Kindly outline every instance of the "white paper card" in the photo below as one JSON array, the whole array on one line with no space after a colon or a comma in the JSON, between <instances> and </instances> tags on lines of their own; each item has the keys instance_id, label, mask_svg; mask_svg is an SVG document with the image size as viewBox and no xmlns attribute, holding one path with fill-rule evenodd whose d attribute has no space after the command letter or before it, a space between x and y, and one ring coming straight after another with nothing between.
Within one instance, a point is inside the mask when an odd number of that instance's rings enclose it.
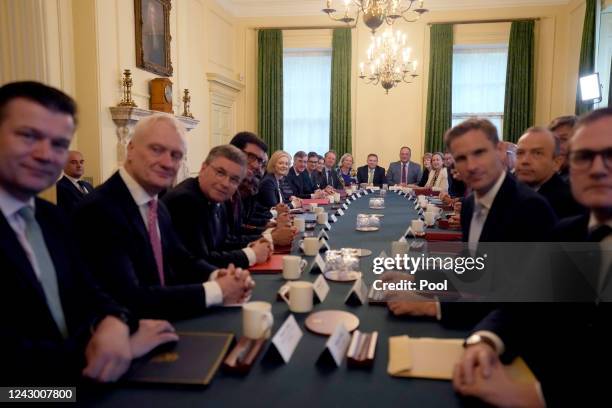
<instances>
[{"instance_id":1,"label":"white paper card","mask_svg":"<svg viewBox=\"0 0 612 408\"><path fill-rule=\"evenodd\" d=\"M325 247L327 251L331 249L327 241L328 240L322 239L320 239L321 245L321 247Z\"/></svg>"},{"instance_id":2,"label":"white paper card","mask_svg":"<svg viewBox=\"0 0 612 408\"><path fill-rule=\"evenodd\" d=\"M318 277L313 283L314 292L321 303L324 301L329 292L330 288L326 280L322 274L318 276Z\"/></svg>"},{"instance_id":3,"label":"white paper card","mask_svg":"<svg viewBox=\"0 0 612 408\"><path fill-rule=\"evenodd\" d=\"M325 222L324 228L328 230L331 230L331 226L328 221L326 224Z\"/></svg>"},{"instance_id":4,"label":"white paper card","mask_svg":"<svg viewBox=\"0 0 612 408\"><path fill-rule=\"evenodd\" d=\"M338 209L337 213L338 213L339 216L343 216L345 214L343 209Z\"/></svg>"},{"instance_id":5,"label":"white paper card","mask_svg":"<svg viewBox=\"0 0 612 408\"><path fill-rule=\"evenodd\" d=\"M319 239L323 238L327 240L329 240L329 237L326 231L322 229L319 233L318 236Z\"/></svg>"},{"instance_id":6,"label":"white paper card","mask_svg":"<svg viewBox=\"0 0 612 408\"><path fill-rule=\"evenodd\" d=\"M279 329L272 339L272 342L278 351L285 363L288 363L303 334L295 319L294 315L292 313L285 321Z\"/></svg>"},{"instance_id":7,"label":"white paper card","mask_svg":"<svg viewBox=\"0 0 612 408\"><path fill-rule=\"evenodd\" d=\"M334 223L338 221L336 216L333 214L332 214L330 218L333 223L334 221Z\"/></svg>"},{"instance_id":8,"label":"white paper card","mask_svg":"<svg viewBox=\"0 0 612 408\"><path fill-rule=\"evenodd\" d=\"M326 271L325 270L325 262L323 259L320 255L321 254L317 254L315 258L314 262L320 270L322 272Z\"/></svg>"},{"instance_id":9,"label":"white paper card","mask_svg":"<svg viewBox=\"0 0 612 408\"><path fill-rule=\"evenodd\" d=\"M344 324L340 323L336 327L334 331L326 343L326 347L329 351L335 362L338 367L342 364L343 359L350 343L351 337Z\"/></svg>"},{"instance_id":10,"label":"white paper card","mask_svg":"<svg viewBox=\"0 0 612 408\"><path fill-rule=\"evenodd\" d=\"M345 299L345 303L346 302L350 299L352 294L356 295L360 303L361 304L365 304L367 300L367 288L365 284L362 279L357 279Z\"/></svg>"},{"instance_id":11,"label":"white paper card","mask_svg":"<svg viewBox=\"0 0 612 408\"><path fill-rule=\"evenodd\" d=\"M343 204L342 207L342 209L347 210L348 209L348 205L347 204Z\"/></svg>"},{"instance_id":12,"label":"white paper card","mask_svg":"<svg viewBox=\"0 0 612 408\"><path fill-rule=\"evenodd\" d=\"M357 193L356 197L357 195L357 198L361 198L362 197L361 193Z\"/></svg>"}]
</instances>

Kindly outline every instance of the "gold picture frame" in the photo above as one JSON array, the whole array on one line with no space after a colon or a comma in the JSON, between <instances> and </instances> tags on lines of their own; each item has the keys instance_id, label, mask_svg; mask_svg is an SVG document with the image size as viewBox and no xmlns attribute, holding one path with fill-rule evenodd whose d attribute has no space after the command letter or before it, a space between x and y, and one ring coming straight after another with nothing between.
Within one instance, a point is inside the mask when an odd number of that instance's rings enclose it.
<instances>
[{"instance_id":1,"label":"gold picture frame","mask_svg":"<svg viewBox=\"0 0 612 408\"><path fill-rule=\"evenodd\" d=\"M169 77L173 75L173 70L170 53L171 49L170 20L171 0L134 0L135 22L136 62L136 66L150 72L160 75Z\"/></svg>"}]
</instances>

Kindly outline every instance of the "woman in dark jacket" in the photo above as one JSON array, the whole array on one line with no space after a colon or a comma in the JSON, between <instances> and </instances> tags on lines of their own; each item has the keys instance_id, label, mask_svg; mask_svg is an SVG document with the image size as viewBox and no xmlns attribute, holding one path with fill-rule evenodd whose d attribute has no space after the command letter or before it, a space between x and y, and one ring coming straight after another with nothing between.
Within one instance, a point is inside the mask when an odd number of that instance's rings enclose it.
<instances>
[{"instance_id":1,"label":"woman in dark jacket","mask_svg":"<svg viewBox=\"0 0 612 408\"><path fill-rule=\"evenodd\" d=\"M267 172L261 181L257 198L257 202L262 206L269 209L280 203L284 203L292 206L292 202L295 206L299 206L300 200L294 196L294 193L286 179L291 163L291 157L287 152L280 150L273 153L267 165Z\"/></svg>"}]
</instances>

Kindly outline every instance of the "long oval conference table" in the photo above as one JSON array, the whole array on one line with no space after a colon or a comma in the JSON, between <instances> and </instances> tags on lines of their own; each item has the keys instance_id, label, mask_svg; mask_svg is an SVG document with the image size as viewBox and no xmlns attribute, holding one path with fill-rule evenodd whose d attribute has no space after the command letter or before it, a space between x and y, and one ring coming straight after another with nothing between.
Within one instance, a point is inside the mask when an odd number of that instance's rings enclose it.
<instances>
[{"instance_id":1,"label":"long oval conference table","mask_svg":"<svg viewBox=\"0 0 612 408\"><path fill-rule=\"evenodd\" d=\"M268 364L261 353L248 375L243 376L226 373L220 369L207 388L192 388L160 386L146 387L119 384L87 396L79 401L89 405L115 407L121 406L140 407L184 406L217 407L251 406L256 407L397 407L451 407L464 406L469 403L455 394L449 381L391 377L387 372L389 337L406 334L413 337L464 338L468 332L447 329L431 319L398 317L391 314L386 307L377 305L346 306L344 300L353 282L329 282L330 291L325 301L314 306L313 312L331 309L348 310L360 319L359 330L369 332L376 330L379 334L374 365L368 369L347 368L346 358L338 368L322 367L315 362L323 350L327 337L308 332L303 323L308 314L293 314L304 333L288 364ZM368 201L374 194L359 198L350 205L344 216L331 225L329 245L334 249L346 247L371 249L372 256L360 258L360 267L365 282L369 285L378 277L372 271L372 261L383 249L389 255L391 242L400 238L413 218L417 217L413 202L390 191L385 198L385 210L369 210ZM220 308L198 318L174 323L177 331L233 332L238 338L242 331L242 314L240 308ZM287 303L275 300L277 291L285 282L280 274L254 276L256 284L251 300L272 302L274 320L273 335L290 314ZM355 230L356 215L360 213L383 213L380 230L373 232L360 232ZM310 263L302 275L302 280L314 281L318 275L310 272L315 257L305 257ZM296 239L292 252L300 255Z\"/></svg>"}]
</instances>

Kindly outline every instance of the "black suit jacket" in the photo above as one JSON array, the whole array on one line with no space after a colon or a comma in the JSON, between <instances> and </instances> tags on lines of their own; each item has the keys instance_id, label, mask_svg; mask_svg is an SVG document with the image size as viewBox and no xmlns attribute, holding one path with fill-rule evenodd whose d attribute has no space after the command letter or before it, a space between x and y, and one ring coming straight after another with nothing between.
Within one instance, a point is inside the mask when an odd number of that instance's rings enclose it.
<instances>
[{"instance_id":1,"label":"black suit jacket","mask_svg":"<svg viewBox=\"0 0 612 408\"><path fill-rule=\"evenodd\" d=\"M307 171L304 171L298 175L293 167L291 167L288 175L286 178L295 196L302 198L311 198L311 194L315 193L315 189L313 183L308 174Z\"/></svg>"},{"instance_id":2,"label":"black suit jacket","mask_svg":"<svg viewBox=\"0 0 612 408\"><path fill-rule=\"evenodd\" d=\"M85 196L65 175L56 183L56 188L57 206L64 210L67 214L71 213L74 208ZM92 185L84 181L81 183L90 194L94 189Z\"/></svg>"},{"instance_id":3,"label":"black suit jacket","mask_svg":"<svg viewBox=\"0 0 612 408\"><path fill-rule=\"evenodd\" d=\"M385 169L377 165L374 171L373 184L375 186L382 187L383 184L388 184L385 174ZM359 184L368 182L368 166L367 165L357 168L357 179Z\"/></svg>"},{"instance_id":4,"label":"black suit jacket","mask_svg":"<svg viewBox=\"0 0 612 408\"><path fill-rule=\"evenodd\" d=\"M44 292L27 256L10 225L0 211L0 268L3 282L0 286L0 312L2 319L0 330L0 346L4 352L0 374L0 381L3 385L48 384L74 381L78 379L85 362L84 349L91 335L90 328L105 316L127 314L127 310L121 307L95 285L74 246L73 236L67 229L68 224L63 213L50 203L40 199L35 200L35 216L43 233L46 245L55 267L62 306L68 328L69 338L64 340L48 308Z\"/></svg>"},{"instance_id":5,"label":"black suit jacket","mask_svg":"<svg viewBox=\"0 0 612 408\"><path fill-rule=\"evenodd\" d=\"M158 221L162 245L165 281L165 286L161 287L153 251L145 224L136 204L123 180L117 172L84 200L74 212L75 227L83 255L92 268L95 277L110 294L140 317L159 318L181 318L202 314L206 307L205 293L202 284L216 267L201 259L196 258L186 250L173 229L170 216L162 201L158 206Z\"/></svg>"},{"instance_id":6,"label":"black suit jacket","mask_svg":"<svg viewBox=\"0 0 612 408\"><path fill-rule=\"evenodd\" d=\"M228 219L226 212L226 206L222 204L218 210L221 218L221 230L218 237L213 237L213 232L211 228L211 220L213 216L213 204L202 192L200 188L198 178L187 178L164 196L163 201L166 205L170 214L175 231L189 252L197 257L203 258L214 265L225 268L232 262L236 267L248 268L249 264L246 254L236 246L241 247L236 241L230 241ZM215 247L215 242L221 242L220 246Z\"/></svg>"},{"instance_id":7,"label":"black suit jacket","mask_svg":"<svg viewBox=\"0 0 612 408\"><path fill-rule=\"evenodd\" d=\"M337 169L331 169L329 172L329 177L330 177L329 181L326 175L327 169L324 167L321 173L320 180L321 184L320 188L322 189L328 186L332 186L335 189L342 189L344 185L342 185L338 174Z\"/></svg>"},{"instance_id":8,"label":"black suit jacket","mask_svg":"<svg viewBox=\"0 0 612 408\"><path fill-rule=\"evenodd\" d=\"M274 175L269 173L263 177L259 186L259 191L257 197L257 202L263 207L269 210L271 208L279 204L279 183ZM290 197L295 194L287 182L285 176L280 182L280 188L283 199L283 203L290 204Z\"/></svg>"},{"instance_id":9,"label":"black suit jacket","mask_svg":"<svg viewBox=\"0 0 612 408\"><path fill-rule=\"evenodd\" d=\"M564 182L560 176L555 173L547 182L542 185L538 191L541 195L545 197L555 212L559 219L586 213L586 209L575 201L571 193L571 190L568 184Z\"/></svg>"},{"instance_id":10,"label":"black suit jacket","mask_svg":"<svg viewBox=\"0 0 612 408\"><path fill-rule=\"evenodd\" d=\"M556 217L550 206L545 199L523 184L519 182L512 176L507 174L495 198L488 214L480 236L479 242L521 242L525 241L538 242L550 240L550 234L556 222ZM476 201L473 193L464 200L461 213L461 223L464 243L468 241L469 235L469 230Z\"/></svg>"}]
</instances>

